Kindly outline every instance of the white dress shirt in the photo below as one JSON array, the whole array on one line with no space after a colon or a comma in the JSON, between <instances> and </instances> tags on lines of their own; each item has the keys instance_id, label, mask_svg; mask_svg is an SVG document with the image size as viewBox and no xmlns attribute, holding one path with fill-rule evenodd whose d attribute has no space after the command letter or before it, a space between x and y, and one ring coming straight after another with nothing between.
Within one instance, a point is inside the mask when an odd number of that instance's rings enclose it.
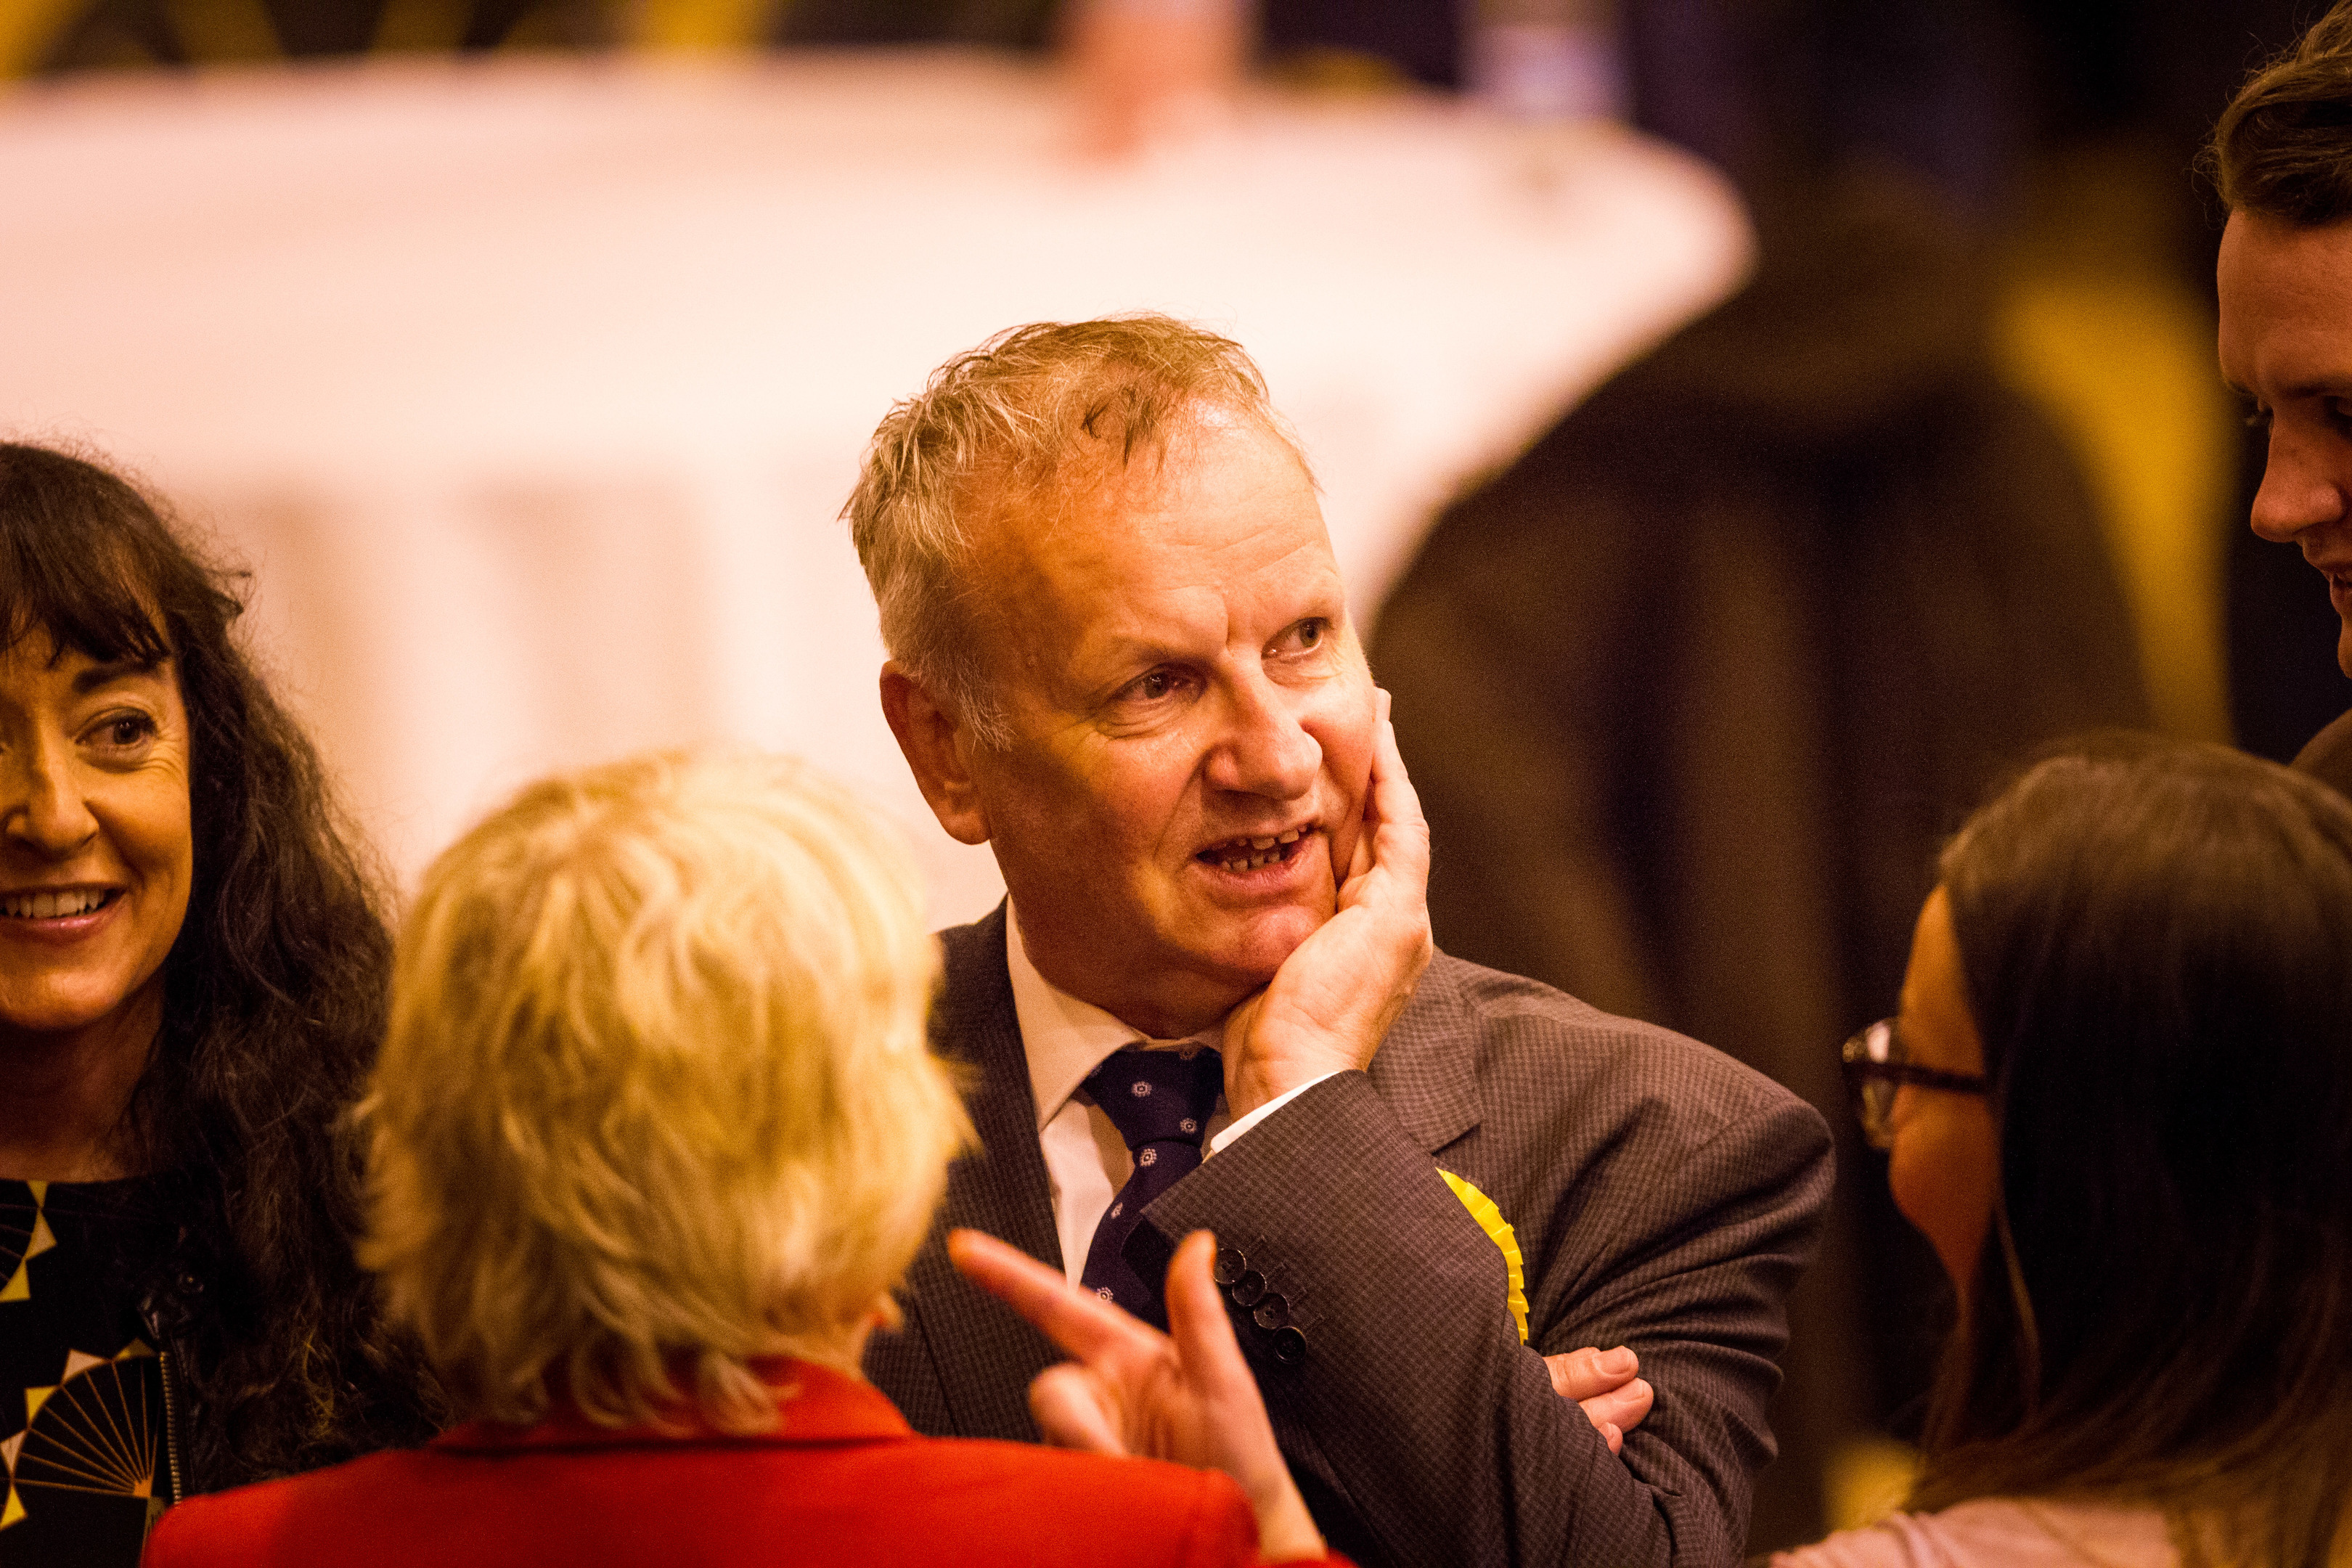
<instances>
[{"instance_id":1,"label":"white dress shirt","mask_svg":"<svg viewBox=\"0 0 2352 1568\"><path fill-rule=\"evenodd\" d=\"M1005 928L1008 964L1066 1276L1077 1283L1096 1231L1116 1192L1133 1172L1133 1160L1121 1134L1101 1110L1076 1095L1084 1080L1106 1058L1131 1045L1164 1049L1221 1045L1221 1023L1187 1040L1152 1041L1104 1010L1065 993L1042 977L1026 956L1016 912L1008 904ZM1207 1125L1203 1159L1223 1150L1321 1078L1286 1092L1236 1121L1231 1120L1222 1094Z\"/></svg>"}]
</instances>

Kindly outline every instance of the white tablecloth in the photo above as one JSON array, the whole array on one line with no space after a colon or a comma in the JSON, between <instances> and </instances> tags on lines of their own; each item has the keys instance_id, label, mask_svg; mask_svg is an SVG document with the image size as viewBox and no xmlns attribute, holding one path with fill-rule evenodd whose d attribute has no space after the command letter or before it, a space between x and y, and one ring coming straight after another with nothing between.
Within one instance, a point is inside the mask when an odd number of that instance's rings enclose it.
<instances>
[{"instance_id":1,"label":"white tablecloth","mask_svg":"<svg viewBox=\"0 0 2352 1568\"><path fill-rule=\"evenodd\" d=\"M1524 132L1430 100L1256 101L1228 133L1124 170L1075 162L1052 79L991 57L789 57L713 67L571 58L89 81L0 96L0 432L83 443L134 469L253 572L254 636L401 879L522 779L645 746L740 740L803 752L861 781L911 829L943 921L978 912L1001 889L987 854L956 847L929 821L877 709L875 616L836 514L873 424L946 356L1011 323L1150 306L1207 321L1248 345L1310 449L1360 610L1370 610L1445 496L1510 454L1612 368L1728 292L1748 259L1746 225L1724 186L1691 161L1627 135Z\"/></svg>"}]
</instances>

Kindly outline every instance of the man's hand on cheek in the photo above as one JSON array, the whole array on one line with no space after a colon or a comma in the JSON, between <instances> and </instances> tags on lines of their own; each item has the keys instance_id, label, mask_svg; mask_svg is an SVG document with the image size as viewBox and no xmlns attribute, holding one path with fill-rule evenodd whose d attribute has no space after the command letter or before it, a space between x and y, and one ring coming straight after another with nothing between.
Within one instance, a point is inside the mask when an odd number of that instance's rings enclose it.
<instances>
[{"instance_id":1,"label":"man's hand on cheek","mask_svg":"<svg viewBox=\"0 0 2352 1568\"><path fill-rule=\"evenodd\" d=\"M1286 958L1266 988L1241 1004L1225 1020L1223 1044L1228 1110L1237 1119L1306 1083L1333 1072L1368 1068L1388 1028L1406 1003L1433 952L1426 907L1429 843L1428 828L1397 750L1386 691L1380 692L1373 759L1364 816L1338 891L1336 914Z\"/></svg>"}]
</instances>

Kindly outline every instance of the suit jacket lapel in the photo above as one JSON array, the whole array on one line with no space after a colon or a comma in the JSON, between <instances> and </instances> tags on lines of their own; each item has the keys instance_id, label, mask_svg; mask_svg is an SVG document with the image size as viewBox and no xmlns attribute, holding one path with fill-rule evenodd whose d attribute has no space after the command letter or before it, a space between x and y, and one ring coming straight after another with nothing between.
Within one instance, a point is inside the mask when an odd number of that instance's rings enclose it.
<instances>
[{"instance_id":1,"label":"suit jacket lapel","mask_svg":"<svg viewBox=\"0 0 2352 1568\"><path fill-rule=\"evenodd\" d=\"M1410 1135L1432 1154L1475 1127L1481 1119L1475 1063L1468 1043L1476 1039L1465 993L1466 965L1440 952L1435 956L1410 1000L1391 1028L1368 1071L1368 1079Z\"/></svg>"},{"instance_id":2,"label":"suit jacket lapel","mask_svg":"<svg viewBox=\"0 0 2352 1568\"><path fill-rule=\"evenodd\" d=\"M966 1283L945 1257L945 1230L962 1226L997 1236L1058 1268L1062 1263L1027 1068L1014 1010L1005 954L1003 905L982 921L940 933L945 972L930 1026L934 1049L966 1065L968 1106L980 1147L952 1163L938 1225L908 1276L908 1332L922 1335L944 1397L950 1431L959 1436L1035 1440L1025 1392L1034 1375L1061 1358L1050 1342L992 1298Z\"/></svg>"},{"instance_id":3,"label":"suit jacket lapel","mask_svg":"<svg viewBox=\"0 0 2352 1568\"><path fill-rule=\"evenodd\" d=\"M980 1229L1012 1243L1059 1269L1062 1260L1005 955L1003 904L980 922L941 932L944 977L930 1024L933 1047L971 1074L965 1100L981 1147L952 1164L938 1223L909 1271L905 1299L908 1321L897 1345L878 1337L868 1357L869 1374L898 1400L912 1423L926 1434L1035 1440L1025 1393L1034 1375L1061 1358L1051 1344L1008 1309L964 1281L945 1257L944 1232L958 1226ZM1373 1086L1420 1146L1433 1153L1476 1126L1480 1118L1464 976L1468 967L1440 953L1388 1035L1368 1074ZM908 1382L908 1354L919 1340L942 1405L937 1408Z\"/></svg>"}]
</instances>

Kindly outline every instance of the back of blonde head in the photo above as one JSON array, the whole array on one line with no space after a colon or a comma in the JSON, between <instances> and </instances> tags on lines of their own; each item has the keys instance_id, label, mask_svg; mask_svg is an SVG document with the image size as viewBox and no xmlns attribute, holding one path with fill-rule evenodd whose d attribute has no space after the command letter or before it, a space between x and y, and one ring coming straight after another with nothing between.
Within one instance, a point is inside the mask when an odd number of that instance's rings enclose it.
<instances>
[{"instance_id":1,"label":"back of blonde head","mask_svg":"<svg viewBox=\"0 0 2352 1568\"><path fill-rule=\"evenodd\" d=\"M924 1235L966 1123L950 1073L927 1049L923 1023L938 965L916 876L887 832L840 786L787 759L746 755L639 758L536 784L446 851L431 868L399 940L391 1025L363 1115L371 1134L370 1232L361 1253L467 1415L525 1424L542 1415L552 1384L604 1424L642 1422L689 1393L722 1429L758 1430L775 1424L775 1400L744 1363L768 1353L845 1363L858 1326L887 1301Z\"/></svg>"},{"instance_id":2,"label":"back of blonde head","mask_svg":"<svg viewBox=\"0 0 2352 1568\"><path fill-rule=\"evenodd\" d=\"M1160 447L1191 404L1210 404L1255 418L1297 448L1297 442L1271 405L1262 374L1238 342L1169 316L1139 312L1077 322L1038 322L1010 329L940 366L920 395L896 405L877 428L845 513L879 610L883 638L893 658L988 744L1003 744L1005 726L978 647L975 609L982 592L966 569L973 518L1001 495L1035 496L1076 461L1127 463Z\"/></svg>"}]
</instances>

